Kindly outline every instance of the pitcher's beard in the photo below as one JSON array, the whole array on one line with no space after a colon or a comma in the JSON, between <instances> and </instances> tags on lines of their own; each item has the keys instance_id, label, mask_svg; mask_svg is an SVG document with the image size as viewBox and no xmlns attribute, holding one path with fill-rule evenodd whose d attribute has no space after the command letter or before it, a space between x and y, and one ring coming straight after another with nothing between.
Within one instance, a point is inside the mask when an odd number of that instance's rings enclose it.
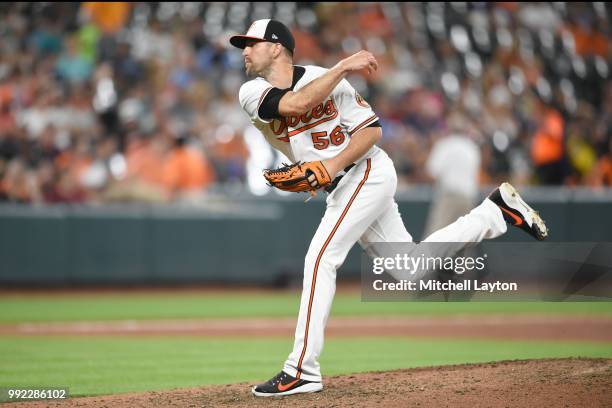
<instances>
[{"instance_id":1,"label":"pitcher's beard","mask_svg":"<svg viewBox=\"0 0 612 408\"><path fill-rule=\"evenodd\" d=\"M259 77L266 78L266 77L269 73L271 71L271 67L269 66L257 72L252 63L249 63L247 66L245 63L245 72L248 77Z\"/></svg>"},{"instance_id":2,"label":"pitcher's beard","mask_svg":"<svg viewBox=\"0 0 612 408\"><path fill-rule=\"evenodd\" d=\"M252 63L247 65L245 63L245 72L248 77L250 77L254 76Z\"/></svg>"}]
</instances>

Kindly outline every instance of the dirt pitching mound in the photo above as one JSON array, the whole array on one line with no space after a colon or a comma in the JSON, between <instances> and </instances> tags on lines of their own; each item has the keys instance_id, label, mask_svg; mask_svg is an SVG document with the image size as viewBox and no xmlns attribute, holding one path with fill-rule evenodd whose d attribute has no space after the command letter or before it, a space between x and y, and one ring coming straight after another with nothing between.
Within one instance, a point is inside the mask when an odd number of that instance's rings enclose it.
<instances>
[{"instance_id":1,"label":"dirt pitching mound","mask_svg":"<svg viewBox=\"0 0 612 408\"><path fill-rule=\"evenodd\" d=\"M565 359L506 361L490 363L420 368L385 372L364 373L326 378L321 393L274 398L254 398L250 392L250 384L246 383L164 391L79 398L75 398L59 403L44 401L27 404L8 404L4 406L99 407L324 407L343 407L347 406L368 407L444 406L461 407L506 407L510 406L533 407L607 407L612 399L612 359L576 359Z\"/></svg>"}]
</instances>

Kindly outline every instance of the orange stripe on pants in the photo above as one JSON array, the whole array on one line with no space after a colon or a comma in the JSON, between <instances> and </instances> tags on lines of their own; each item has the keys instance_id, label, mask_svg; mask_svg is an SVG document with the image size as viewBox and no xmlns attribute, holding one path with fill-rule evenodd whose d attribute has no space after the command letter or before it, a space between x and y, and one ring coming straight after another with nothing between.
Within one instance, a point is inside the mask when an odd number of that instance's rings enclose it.
<instances>
[{"instance_id":1,"label":"orange stripe on pants","mask_svg":"<svg viewBox=\"0 0 612 408\"><path fill-rule=\"evenodd\" d=\"M309 325L314 295L319 264L323 254L347 213L357 195L368 178L371 167L371 159L367 159L367 165L364 177L361 181L350 199L341 215L319 253L315 264L312 282L311 286L306 325L305 329L304 342L301 355L297 367L297 378L299 379L302 371L301 366L306 352L308 341L308 335Z\"/></svg>"}]
</instances>

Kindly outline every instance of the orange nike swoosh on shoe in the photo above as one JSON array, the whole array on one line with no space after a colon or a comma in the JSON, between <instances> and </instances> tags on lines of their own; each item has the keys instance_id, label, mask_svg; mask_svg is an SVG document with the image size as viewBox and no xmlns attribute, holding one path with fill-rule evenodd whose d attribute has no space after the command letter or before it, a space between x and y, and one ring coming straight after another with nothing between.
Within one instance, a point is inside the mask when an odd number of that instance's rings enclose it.
<instances>
[{"instance_id":1,"label":"orange nike swoosh on shoe","mask_svg":"<svg viewBox=\"0 0 612 408\"><path fill-rule=\"evenodd\" d=\"M508 214L514 219L516 223L513 225L517 226L520 226L523 222L523 220L519 217L518 216L502 207L499 207L500 209Z\"/></svg>"},{"instance_id":2,"label":"orange nike swoosh on shoe","mask_svg":"<svg viewBox=\"0 0 612 408\"><path fill-rule=\"evenodd\" d=\"M287 390L293 386L293 385L299 381L299 379L297 379L285 385L279 382L277 389L282 392Z\"/></svg>"}]
</instances>

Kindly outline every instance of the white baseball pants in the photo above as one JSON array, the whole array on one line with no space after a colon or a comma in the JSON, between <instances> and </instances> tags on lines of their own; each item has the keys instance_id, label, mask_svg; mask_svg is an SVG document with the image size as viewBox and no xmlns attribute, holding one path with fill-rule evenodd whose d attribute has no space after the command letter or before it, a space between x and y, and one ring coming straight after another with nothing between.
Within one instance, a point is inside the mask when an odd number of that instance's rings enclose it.
<instances>
[{"instance_id":1,"label":"white baseball pants","mask_svg":"<svg viewBox=\"0 0 612 408\"><path fill-rule=\"evenodd\" d=\"M372 157L361 161L346 174L335 189L327 198L327 209L312 240L305 258L303 288L293 350L286 361L283 370L290 375L310 381L322 381L318 359L322 351L324 342L324 331L335 293L337 268L343 263L351 247L358 241L366 249L370 243L383 242L412 242L412 237L405 228L394 197L397 185L397 175L392 161L384 151L378 150ZM451 224L433 233L424 241L468 243L497 237L506 232L507 227L500 210L492 201L485 199L480 205Z\"/></svg>"}]
</instances>

